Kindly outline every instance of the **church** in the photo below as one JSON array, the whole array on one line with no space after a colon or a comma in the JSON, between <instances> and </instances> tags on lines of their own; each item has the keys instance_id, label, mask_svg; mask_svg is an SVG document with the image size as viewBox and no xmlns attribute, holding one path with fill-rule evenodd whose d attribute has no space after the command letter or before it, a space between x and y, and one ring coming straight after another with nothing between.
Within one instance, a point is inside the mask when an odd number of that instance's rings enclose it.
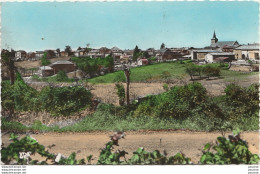
<instances>
[{"instance_id":1,"label":"church","mask_svg":"<svg viewBox=\"0 0 260 174\"><path fill-rule=\"evenodd\" d=\"M236 41L218 41L218 37L217 39L216 34L214 30L213 36L211 40L211 45L207 47L204 48L206 49L210 49L217 50L225 52L233 52L233 50L239 46L240 46L238 42Z\"/></svg>"}]
</instances>

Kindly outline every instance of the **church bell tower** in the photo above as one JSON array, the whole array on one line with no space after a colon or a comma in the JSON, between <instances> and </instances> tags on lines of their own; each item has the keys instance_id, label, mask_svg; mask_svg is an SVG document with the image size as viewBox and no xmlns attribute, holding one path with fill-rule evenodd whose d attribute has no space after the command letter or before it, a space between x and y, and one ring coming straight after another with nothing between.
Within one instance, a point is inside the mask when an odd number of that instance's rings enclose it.
<instances>
[{"instance_id":1,"label":"church bell tower","mask_svg":"<svg viewBox=\"0 0 260 174\"><path fill-rule=\"evenodd\" d=\"M213 38L211 40L211 44L214 44L218 42L218 40L215 33L215 29L214 31Z\"/></svg>"}]
</instances>

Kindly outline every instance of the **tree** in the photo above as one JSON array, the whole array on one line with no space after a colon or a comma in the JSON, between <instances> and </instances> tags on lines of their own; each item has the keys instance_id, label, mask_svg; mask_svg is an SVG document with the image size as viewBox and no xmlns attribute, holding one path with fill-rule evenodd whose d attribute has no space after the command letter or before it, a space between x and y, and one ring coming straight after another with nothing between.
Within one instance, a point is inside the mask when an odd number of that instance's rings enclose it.
<instances>
[{"instance_id":1,"label":"tree","mask_svg":"<svg viewBox=\"0 0 260 174\"><path fill-rule=\"evenodd\" d=\"M47 60L47 53L44 53L44 54L41 59L41 64L42 66L46 66L50 64L50 62L51 61Z\"/></svg>"},{"instance_id":2,"label":"tree","mask_svg":"<svg viewBox=\"0 0 260 174\"><path fill-rule=\"evenodd\" d=\"M136 61L138 58L139 57L141 56L141 51L138 47L137 44L136 46L133 53L133 59L131 60Z\"/></svg>"},{"instance_id":3,"label":"tree","mask_svg":"<svg viewBox=\"0 0 260 174\"><path fill-rule=\"evenodd\" d=\"M203 68L203 72L208 78L209 79L211 77L216 77L220 76L220 68L219 67L215 67L208 65Z\"/></svg>"},{"instance_id":4,"label":"tree","mask_svg":"<svg viewBox=\"0 0 260 174\"><path fill-rule=\"evenodd\" d=\"M44 66L44 70L43 77L45 74L44 75L45 72L45 66L49 65L50 63L49 59L48 61L47 58L47 53L44 53L44 54L41 59L41 65Z\"/></svg>"},{"instance_id":5,"label":"tree","mask_svg":"<svg viewBox=\"0 0 260 174\"><path fill-rule=\"evenodd\" d=\"M164 49L165 48L165 44L163 42L160 47L160 49Z\"/></svg>"},{"instance_id":6,"label":"tree","mask_svg":"<svg viewBox=\"0 0 260 174\"><path fill-rule=\"evenodd\" d=\"M67 55L71 55L72 50L70 46L68 44L66 47L65 45L65 50L63 50L67 53L69 54Z\"/></svg>"},{"instance_id":7,"label":"tree","mask_svg":"<svg viewBox=\"0 0 260 174\"><path fill-rule=\"evenodd\" d=\"M79 47L78 48L77 50L81 50L83 48Z\"/></svg>"},{"instance_id":8,"label":"tree","mask_svg":"<svg viewBox=\"0 0 260 174\"><path fill-rule=\"evenodd\" d=\"M11 49L11 51L10 51L3 49L1 53L1 61L4 66L7 66L7 68L9 72L10 77L10 81L11 85L13 85L15 80L15 72L17 72L17 70L14 64L15 52L15 51Z\"/></svg>"},{"instance_id":9,"label":"tree","mask_svg":"<svg viewBox=\"0 0 260 174\"><path fill-rule=\"evenodd\" d=\"M144 57L146 58L150 58L150 56L146 50L143 54Z\"/></svg>"}]
</instances>

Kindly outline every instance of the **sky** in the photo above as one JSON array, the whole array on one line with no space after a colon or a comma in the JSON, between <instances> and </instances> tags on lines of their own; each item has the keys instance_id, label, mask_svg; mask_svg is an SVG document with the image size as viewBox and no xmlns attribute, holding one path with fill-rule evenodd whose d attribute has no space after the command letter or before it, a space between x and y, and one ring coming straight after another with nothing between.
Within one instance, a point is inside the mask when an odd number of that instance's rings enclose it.
<instances>
[{"instance_id":1,"label":"sky","mask_svg":"<svg viewBox=\"0 0 260 174\"><path fill-rule=\"evenodd\" d=\"M203 47L208 46L215 30L219 41L237 41L241 44L259 42L259 4L255 2L228 1L216 2L209 1L199 2L191 2L3 2L1 5L2 10L1 33L1 47L18 50L33 51L59 48L64 51L65 46L70 45L74 50L80 46L85 48L87 43L93 48L98 48L104 46L109 48L116 46L122 49L133 49L137 44L140 49L154 48L158 49L163 42L168 47Z\"/></svg>"}]
</instances>

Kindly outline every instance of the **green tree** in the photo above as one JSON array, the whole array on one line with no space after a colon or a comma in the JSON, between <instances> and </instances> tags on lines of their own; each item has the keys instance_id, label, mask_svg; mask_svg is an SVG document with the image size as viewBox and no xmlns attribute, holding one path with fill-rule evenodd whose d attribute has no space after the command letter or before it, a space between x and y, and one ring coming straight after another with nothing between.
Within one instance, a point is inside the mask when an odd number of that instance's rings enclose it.
<instances>
[{"instance_id":1,"label":"green tree","mask_svg":"<svg viewBox=\"0 0 260 174\"><path fill-rule=\"evenodd\" d=\"M124 87L122 83L117 83L116 82L115 87L117 91L117 94L119 98L119 103L122 107L124 105L125 97L125 91Z\"/></svg>"},{"instance_id":2,"label":"green tree","mask_svg":"<svg viewBox=\"0 0 260 174\"><path fill-rule=\"evenodd\" d=\"M41 64L42 66L46 66L50 64L51 63L48 59L47 61L47 53L45 52L41 59Z\"/></svg>"},{"instance_id":3,"label":"green tree","mask_svg":"<svg viewBox=\"0 0 260 174\"><path fill-rule=\"evenodd\" d=\"M164 49L165 48L165 44L163 42L160 47L160 49Z\"/></svg>"},{"instance_id":4,"label":"green tree","mask_svg":"<svg viewBox=\"0 0 260 174\"><path fill-rule=\"evenodd\" d=\"M134 61L138 61L136 60L142 55L141 50L141 48L140 50L136 44L135 50L134 48L133 56L132 60Z\"/></svg>"},{"instance_id":5,"label":"green tree","mask_svg":"<svg viewBox=\"0 0 260 174\"><path fill-rule=\"evenodd\" d=\"M51 61L47 60L47 53L45 52L41 59L41 65L44 66L44 70L42 75L45 76L45 66L46 66L50 64L50 62Z\"/></svg>"},{"instance_id":6,"label":"green tree","mask_svg":"<svg viewBox=\"0 0 260 174\"><path fill-rule=\"evenodd\" d=\"M66 45L64 50L67 54L68 52L68 55L71 55L72 51L71 47L68 45L67 46Z\"/></svg>"},{"instance_id":7,"label":"green tree","mask_svg":"<svg viewBox=\"0 0 260 174\"><path fill-rule=\"evenodd\" d=\"M15 80L15 73L17 70L14 64L15 53L14 50L9 51L4 49L1 52L1 61L2 65L6 66L9 72L10 77L10 81L11 85L13 85Z\"/></svg>"},{"instance_id":8,"label":"green tree","mask_svg":"<svg viewBox=\"0 0 260 174\"><path fill-rule=\"evenodd\" d=\"M202 71L203 71L203 72L208 78L209 79L211 77L216 77L220 76L220 68L218 67L216 67L208 65L204 67Z\"/></svg>"}]
</instances>

